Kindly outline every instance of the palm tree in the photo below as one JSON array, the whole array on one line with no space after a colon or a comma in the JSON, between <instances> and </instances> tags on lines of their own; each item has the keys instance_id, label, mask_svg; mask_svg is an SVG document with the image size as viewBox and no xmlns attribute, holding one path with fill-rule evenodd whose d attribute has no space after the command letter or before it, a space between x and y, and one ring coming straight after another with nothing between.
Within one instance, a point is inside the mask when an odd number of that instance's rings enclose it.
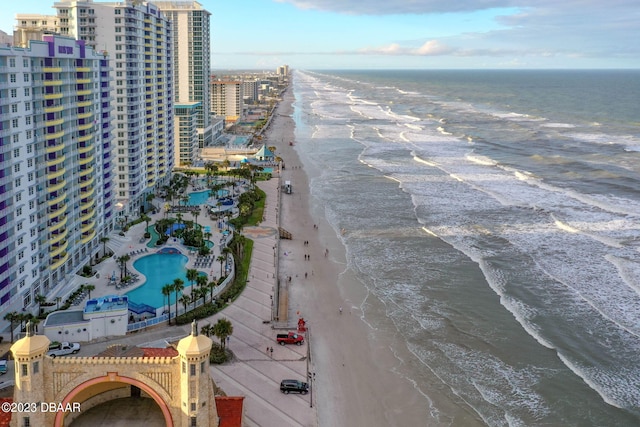
<instances>
[{"instance_id":1,"label":"palm tree","mask_svg":"<svg viewBox=\"0 0 640 427\"><path fill-rule=\"evenodd\" d=\"M119 263L121 270L121 274L120 279L122 282L123 278L127 275L127 268L126 264L131 258L130 256L125 254L117 259L118 265Z\"/></svg>"},{"instance_id":2,"label":"palm tree","mask_svg":"<svg viewBox=\"0 0 640 427\"><path fill-rule=\"evenodd\" d=\"M202 327L201 328L200 333L208 337L210 337L213 333L213 329L212 325L209 324Z\"/></svg>"},{"instance_id":3,"label":"palm tree","mask_svg":"<svg viewBox=\"0 0 640 427\"><path fill-rule=\"evenodd\" d=\"M106 256L106 244L110 239L110 238L105 236L101 238L100 237L100 242L103 243L103 256Z\"/></svg>"},{"instance_id":4,"label":"palm tree","mask_svg":"<svg viewBox=\"0 0 640 427\"><path fill-rule=\"evenodd\" d=\"M214 335L220 339L221 346L225 349L226 344L226 340L228 336L232 335L233 331L233 327L231 322L225 318L220 318L217 322L213 327L213 331Z\"/></svg>"},{"instance_id":5,"label":"palm tree","mask_svg":"<svg viewBox=\"0 0 640 427\"><path fill-rule=\"evenodd\" d=\"M226 257L222 255L219 255L216 260L219 262L220 262L220 277L224 276L223 275L223 265L226 260Z\"/></svg>"},{"instance_id":6,"label":"palm tree","mask_svg":"<svg viewBox=\"0 0 640 427\"><path fill-rule=\"evenodd\" d=\"M19 321L19 313L18 313L14 311L14 312L7 313L4 317L4 321L5 320L10 322L10 333L11 343L13 343L14 339L14 331L15 327L14 324Z\"/></svg>"},{"instance_id":7,"label":"palm tree","mask_svg":"<svg viewBox=\"0 0 640 427\"><path fill-rule=\"evenodd\" d=\"M205 275L198 275L196 282L199 288L205 288L207 284L207 276Z\"/></svg>"},{"instance_id":8,"label":"palm tree","mask_svg":"<svg viewBox=\"0 0 640 427\"><path fill-rule=\"evenodd\" d=\"M151 218L145 214L142 214L140 218L141 220L145 222L146 226L145 227L145 233L149 232L148 231L149 225L148 225L151 220Z\"/></svg>"},{"instance_id":9,"label":"palm tree","mask_svg":"<svg viewBox=\"0 0 640 427\"><path fill-rule=\"evenodd\" d=\"M41 313L42 309L42 305L46 302L46 298L44 295L40 294L39 294L35 296L35 301L39 306L38 314L39 313Z\"/></svg>"},{"instance_id":10,"label":"palm tree","mask_svg":"<svg viewBox=\"0 0 640 427\"><path fill-rule=\"evenodd\" d=\"M155 194L153 193L148 193L145 199L147 203L152 202L155 197ZM149 210L147 205L147 207L145 207L145 212Z\"/></svg>"},{"instance_id":11,"label":"palm tree","mask_svg":"<svg viewBox=\"0 0 640 427\"><path fill-rule=\"evenodd\" d=\"M193 287L193 284L197 279L199 275L198 270L194 269L188 269L186 273L186 276L188 280L189 280L191 284L190 286Z\"/></svg>"},{"instance_id":12,"label":"palm tree","mask_svg":"<svg viewBox=\"0 0 640 427\"><path fill-rule=\"evenodd\" d=\"M213 304L213 293L217 286L217 282L215 280L208 283L207 287L210 293L210 300Z\"/></svg>"},{"instance_id":13,"label":"palm tree","mask_svg":"<svg viewBox=\"0 0 640 427\"><path fill-rule=\"evenodd\" d=\"M184 313L188 312L187 311L187 305L191 302L192 298L188 295L187 294L183 294L180 298L179 300L183 305Z\"/></svg>"},{"instance_id":14,"label":"palm tree","mask_svg":"<svg viewBox=\"0 0 640 427\"><path fill-rule=\"evenodd\" d=\"M169 326L171 323L171 317L170 308L171 306L170 301L170 297L173 290L173 285L171 284L166 284L162 287L161 291L163 295L167 297L168 316L168 320Z\"/></svg>"},{"instance_id":15,"label":"palm tree","mask_svg":"<svg viewBox=\"0 0 640 427\"><path fill-rule=\"evenodd\" d=\"M176 278L173 282L173 290L175 293L175 306L176 316L177 318L178 306L178 295L184 288L184 282L182 279Z\"/></svg>"},{"instance_id":16,"label":"palm tree","mask_svg":"<svg viewBox=\"0 0 640 427\"><path fill-rule=\"evenodd\" d=\"M88 299L91 299L91 291L95 290L95 285L90 284L86 284L82 286L84 286L84 291L85 289L88 293Z\"/></svg>"},{"instance_id":17,"label":"palm tree","mask_svg":"<svg viewBox=\"0 0 640 427\"><path fill-rule=\"evenodd\" d=\"M194 228L198 229L197 217L199 216L200 212L201 211L197 210L194 209L191 213L194 218L195 223L196 227Z\"/></svg>"}]
</instances>

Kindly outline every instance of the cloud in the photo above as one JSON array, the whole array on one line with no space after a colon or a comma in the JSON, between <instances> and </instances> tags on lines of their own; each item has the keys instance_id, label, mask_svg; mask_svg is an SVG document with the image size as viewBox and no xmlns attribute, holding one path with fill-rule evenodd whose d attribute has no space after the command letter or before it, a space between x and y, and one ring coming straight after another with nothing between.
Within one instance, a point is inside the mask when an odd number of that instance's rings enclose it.
<instances>
[{"instance_id":1,"label":"cloud","mask_svg":"<svg viewBox=\"0 0 640 427\"><path fill-rule=\"evenodd\" d=\"M518 6L523 1L511 0L457 0L453 1L433 0L320 0L274 0L279 3L289 3L300 9L342 13L356 15L424 14L435 13L461 12Z\"/></svg>"},{"instance_id":2,"label":"cloud","mask_svg":"<svg viewBox=\"0 0 640 427\"><path fill-rule=\"evenodd\" d=\"M428 40L418 48L410 47L404 47L396 43L384 46L372 48L368 47L350 53L352 54L381 55L391 55L398 56L402 55L407 56L437 56L449 54L453 52L453 49L434 40Z\"/></svg>"}]
</instances>

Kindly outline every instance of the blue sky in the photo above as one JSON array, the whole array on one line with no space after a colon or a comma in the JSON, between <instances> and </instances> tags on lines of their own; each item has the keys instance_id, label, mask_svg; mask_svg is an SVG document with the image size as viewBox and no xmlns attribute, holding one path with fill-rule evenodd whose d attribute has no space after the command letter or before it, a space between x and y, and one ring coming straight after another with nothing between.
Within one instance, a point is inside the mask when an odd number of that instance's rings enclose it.
<instances>
[{"instance_id":1,"label":"blue sky","mask_svg":"<svg viewBox=\"0 0 640 427\"><path fill-rule=\"evenodd\" d=\"M291 0L200 0L201 4L212 13L212 69L273 69L279 65L288 64L293 68L318 69L409 68L417 69L480 68L640 68L640 5L636 0ZM53 0L3 1L3 11L0 17L0 29L10 33L15 13L53 13Z\"/></svg>"}]
</instances>

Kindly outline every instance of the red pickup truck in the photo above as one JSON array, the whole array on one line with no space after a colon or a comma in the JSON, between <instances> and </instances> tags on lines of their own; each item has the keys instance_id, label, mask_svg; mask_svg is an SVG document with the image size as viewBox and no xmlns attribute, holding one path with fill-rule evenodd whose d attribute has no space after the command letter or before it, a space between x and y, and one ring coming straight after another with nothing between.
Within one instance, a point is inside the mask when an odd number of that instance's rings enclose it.
<instances>
[{"instance_id":1,"label":"red pickup truck","mask_svg":"<svg viewBox=\"0 0 640 427\"><path fill-rule=\"evenodd\" d=\"M304 336L299 334L295 332L290 332L287 334L278 334L277 337L277 341L280 345L291 344L295 344L300 345L304 343Z\"/></svg>"}]
</instances>

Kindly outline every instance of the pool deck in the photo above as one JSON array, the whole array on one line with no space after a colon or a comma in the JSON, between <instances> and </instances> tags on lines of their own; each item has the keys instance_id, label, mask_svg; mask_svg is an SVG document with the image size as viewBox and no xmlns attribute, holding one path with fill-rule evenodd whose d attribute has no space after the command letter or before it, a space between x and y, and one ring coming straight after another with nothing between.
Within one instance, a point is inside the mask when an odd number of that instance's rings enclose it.
<instances>
[{"instance_id":1,"label":"pool deck","mask_svg":"<svg viewBox=\"0 0 640 427\"><path fill-rule=\"evenodd\" d=\"M279 244L278 236L280 196L280 179L276 176L269 181L256 184L268 195L263 220L259 226L243 228L243 234L255 241L246 289L237 300L223 311L211 317L199 321L199 325L213 324L221 317L227 318L235 327L228 346L234 353L235 359L230 363L210 367L211 375L215 382L227 395L244 396L244 425L271 427L286 425L296 427L317 425L316 410L309 405L311 396L285 395L279 391L278 384L283 377L305 378L307 371L307 343L301 346L281 346L276 344L276 331L269 322L273 311L272 301L276 280L277 263L274 254ZM115 258L132 251L145 249L148 238L141 242L145 226L144 222L131 228L124 238L117 235L119 248L115 256L98 265L100 279L83 279L81 283L92 283L97 287L91 294L92 298L118 293L123 294L135 288L135 284L116 292L114 285L108 285L108 279L114 272L119 278L120 270ZM150 347L162 345L168 337L182 338L190 333L190 326L169 326L162 324L141 332L121 337L108 337L84 344L78 356L92 356L117 343ZM198 223L203 226L209 226L213 232L217 232L217 224L203 213L198 218ZM195 259L183 246L173 244L169 246L180 247L189 258L186 268L193 268ZM213 236L215 257L219 255L219 232ZM149 252L133 256L129 262L128 269L137 258L156 252L149 248ZM154 221L163 217L163 210L152 216ZM156 198L154 204L161 207L164 203ZM273 353L266 353L264 348L273 348Z\"/></svg>"}]
</instances>

